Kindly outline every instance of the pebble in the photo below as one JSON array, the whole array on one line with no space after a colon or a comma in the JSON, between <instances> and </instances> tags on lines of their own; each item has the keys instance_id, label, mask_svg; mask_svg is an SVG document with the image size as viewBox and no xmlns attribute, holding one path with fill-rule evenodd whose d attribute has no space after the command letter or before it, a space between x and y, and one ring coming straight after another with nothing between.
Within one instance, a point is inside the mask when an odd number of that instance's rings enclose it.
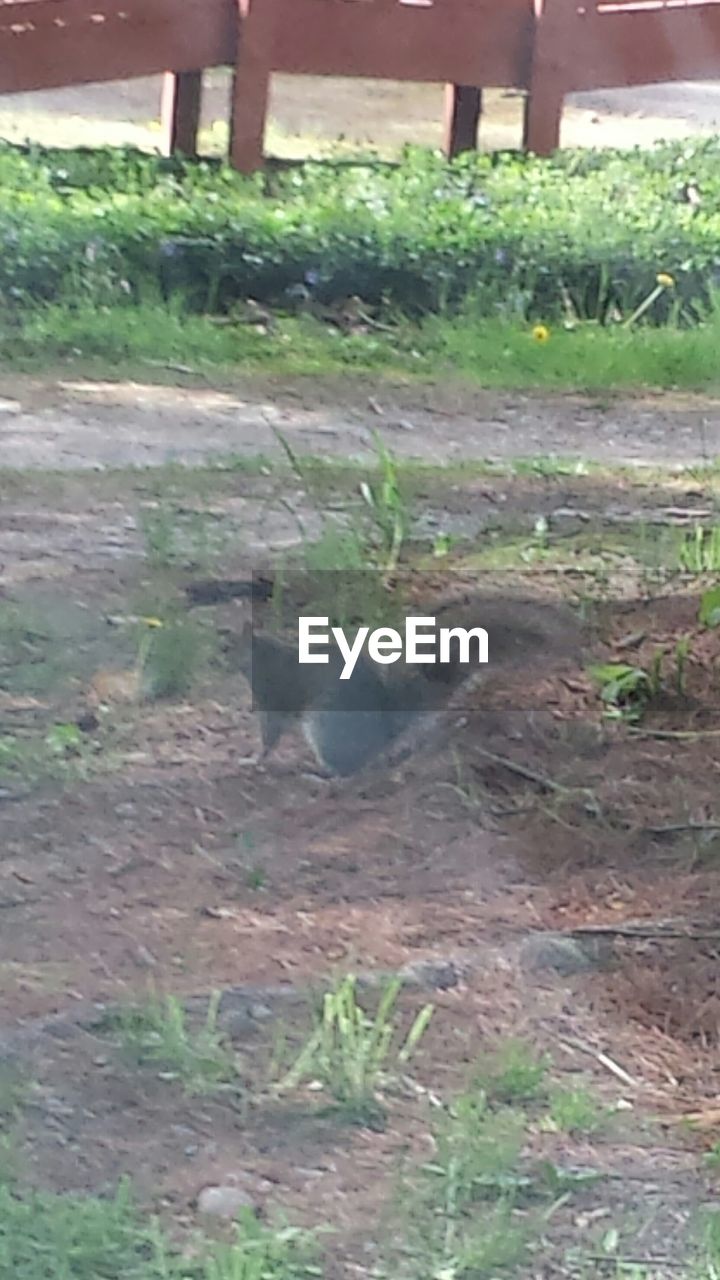
<instances>
[{"instance_id":1,"label":"pebble","mask_svg":"<svg viewBox=\"0 0 720 1280\"><path fill-rule=\"evenodd\" d=\"M603 967L606 958L601 954L595 954L575 939L559 933L546 932L534 935L528 938L522 946L520 954L520 963L522 968L533 971L551 970L563 976L584 972Z\"/></svg>"},{"instance_id":2,"label":"pebble","mask_svg":"<svg viewBox=\"0 0 720 1280\"><path fill-rule=\"evenodd\" d=\"M267 1005L260 1002L253 1002L252 1004L228 1009L222 1012L220 1018L220 1024L223 1030L232 1038L241 1038L257 1030L257 1024L267 1021L275 1016L272 1009Z\"/></svg>"},{"instance_id":3,"label":"pebble","mask_svg":"<svg viewBox=\"0 0 720 1280\"><path fill-rule=\"evenodd\" d=\"M251 1018L256 1021L266 1021L274 1016L273 1011L267 1004L256 1002L251 1005L248 1011Z\"/></svg>"},{"instance_id":4,"label":"pebble","mask_svg":"<svg viewBox=\"0 0 720 1280\"><path fill-rule=\"evenodd\" d=\"M403 983L433 989L444 990L457 986L460 978L457 966L451 961L431 959L411 962L403 966L398 972L398 976L402 979Z\"/></svg>"},{"instance_id":5,"label":"pebble","mask_svg":"<svg viewBox=\"0 0 720 1280\"><path fill-rule=\"evenodd\" d=\"M255 1208L251 1197L247 1192L236 1186L229 1185L207 1186L198 1194L197 1207L199 1213L228 1220L235 1218L240 1210L245 1207Z\"/></svg>"}]
</instances>

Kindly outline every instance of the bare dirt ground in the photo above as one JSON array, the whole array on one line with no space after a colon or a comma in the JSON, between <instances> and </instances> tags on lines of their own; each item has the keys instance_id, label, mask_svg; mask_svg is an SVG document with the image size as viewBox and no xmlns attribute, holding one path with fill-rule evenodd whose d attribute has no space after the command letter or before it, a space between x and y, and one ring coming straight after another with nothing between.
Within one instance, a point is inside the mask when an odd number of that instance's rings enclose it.
<instances>
[{"instance_id":1,"label":"bare dirt ground","mask_svg":"<svg viewBox=\"0 0 720 1280\"><path fill-rule=\"evenodd\" d=\"M340 1231L329 1254L329 1275L371 1271L377 1260L377 1221L401 1155L423 1160L428 1141L426 1103L416 1095L396 1098L385 1132L343 1128L267 1102L260 1089L279 1021L299 1035L298 995L341 970L394 971L413 965L407 1010L431 997L437 1010L417 1066L421 1084L441 1097L458 1085L469 1062L496 1037L521 1036L550 1052L561 1080L584 1080L620 1114L595 1138L534 1130L535 1154L604 1174L598 1187L561 1203L538 1249L538 1275L580 1274L610 1224L655 1277L675 1274L693 1213L715 1195L699 1154L716 1140L719 1025L715 778L719 766L717 633L699 627L693 583L668 597L628 550L651 529L713 516L717 500L713 477L657 476L658 463L705 462L720 452L717 404L690 399L611 403L395 388L379 416L361 383L341 396L336 386L303 385L163 388L12 378L0 387L2 461L0 521L2 779L0 877L0 1050L21 1055L37 1083L24 1125L24 1178L50 1187L103 1190L130 1172L145 1203L166 1211L181 1229L195 1221L195 1196L204 1185L235 1183L261 1208L280 1207L307 1224L330 1220ZM472 554L495 539L528 538L539 513L572 540L519 574L526 594L593 599L603 606L588 641L588 657L651 665L660 648L668 688L639 733L607 722L584 665L541 662L512 678L495 679L447 727L445 737L396 768L339 784L309 778L304 748L291 738L263 771L237 764L255 749L256 729L245 689L211 658L186 697L135 705L116 702L71 751L47 752L46 734L84 711L93 675L132 661L127 632L107 620L151 608L195 576L243 572L270 547L285 547L318 530L318 512L300 484L247 464L212 474L156 470L162 462L275 453L267 421L277 422L303 453L368 456L370 427L379 427L397 454L437 462L556 452L655 465L654 478L565 475L499 476L427 473L413 499L416 538L452 526L466 541L451 568L472 581ZM186 1099L177 1085L127 1065L96 1023L103 1007L143 998L150 987L192 999L225 988L222 1019L237 1048L250 1101L239 1109L222 1098ZM601 968L575 929L619 930ZM210 634L218 622L239 626L241 605L198 611ZM691 637L685 688L672 694L677 640ZM585 536L608 551L600 575L582 571ZM353 481L328 496L328 506L353 503ZM693 1111L707 1120L693 1136L678 1122ZM516 578L498 569L486 578L499 590ZM166 518L186 541L171 555ZM547 943L547 932L566 934L560 958Z\"/></svg>"},{"instance_id":2,"label":"bare dirt ground","mask_svg":"<svg viewBox=\"0 0 720 1280\"><path fill-rule=\"evenodd\" d=\"M207 458L231 455L246 458L279 450L273 428L285 433L299 451L365 459L373 453L373 431L381 429L399 457L413 457L436 463L469 459L508 460L551 454L619 465L623 463L677 465L708 464L720 455L720 401L703 395L667 394L624 400L620 397L510 395L445 384L384 384L380 394L373 379L283 379L280 383L252 376L222 386L194 385L192 377L177 379L182 385L94 382L70 377L48 381L14 374L0 378L0 439L3 466L63 469L156 465L170 461L194 465Z\"/></svg>"}]
</instances>

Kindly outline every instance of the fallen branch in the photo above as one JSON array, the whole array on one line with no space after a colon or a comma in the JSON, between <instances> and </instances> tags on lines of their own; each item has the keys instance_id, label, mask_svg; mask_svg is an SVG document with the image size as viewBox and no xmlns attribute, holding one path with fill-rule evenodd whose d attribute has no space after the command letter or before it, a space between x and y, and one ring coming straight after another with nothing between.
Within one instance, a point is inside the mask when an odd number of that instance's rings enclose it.
<instances>
[{"instance_id":1,"label":"fallen branch","mask_svg":"<svg viewBox=\"0 0 720 1280\"><path fill-rule=\"evenodd\" d=\"M720 730L698 730L678 731L654 729L645 729L634 726L628 726L628 731L632 736L658 739L675 740L692 740L715 737L720 737Z\"/></svg>"},{"instance_id":2,"label":"fallen branch","mask_svg":"<svg viewBox=\"0 0 720 1280\"><path fill-rule=\"evenodd\" d=\"M686 831L720 831L720 822L699 822L690 821L654 826L647 826L642 829L648 833L658 835L673 834Z\"/></svg>"},{"instance_id":3,"label":"fallen branch","mask_svg":"<svg viewBox=\"0 0 720 1280\"><path fill-rule=\"evenodd\" d=\"M683 927L669 923L651 923L645 924L630 924L578 926L567 932L571 936L626 937L647 940L665 939L670 940L703 941L714 941L720 939L720 929L696 929L691 926Z\"/></svg>"},{"instance_id":4,"label":"fallen branch","mask_svg":"<svg viewBox=\"0 0 720 1280\"><path fill-rule=\"evenodd\" d=\"M685 1113L673 1116L662 1116L662 1123L666 1125L688 1125L701 1131L707 1129L714 1130L720 1121L720 1108L710 1108L703 1111Z\"/></svg>"},{"instance_id":5,"label":"fallen branch","mask_svg":"<svg viewBox=\"0 0 720 1280\"><path fill-rule=\"evenodd\" d=\"M683 1268L687 1267L687 1262L679 1259L673 1259L663 1256L623 1255L613 1254L587 1254L583 1255L589 1260L605 1263L616 1268L620 1266L638 1266L642 1267L663 1266L673 1268Z\"/></svg>"},{"instance_id":6,"label":"fallen branch","mask_svg":"<svg viewBox=\"0 0 720 1280\"><path fill-rule=\"evenodd\" d=\"M578 1040L563 1038L563 1042L570 1047L591 1056L601 1065L629 1087L636 1088L641 1087L641 1082L637 1080L606 1054Z\"/></svg>"},{"instance_id":7,"label":"fallen branch","mask_svg":"<svg viewBox=\"0 0 720 1280\"><path fill-rule=\"evenodd\" d=\"M533 782L547 790L560 794L566 794L573 789L558 783L552 779L510 759L481 747L474 747L475 753L480 755L492 762L505 768L528 781Z\"/></svg>"}]
</instances>

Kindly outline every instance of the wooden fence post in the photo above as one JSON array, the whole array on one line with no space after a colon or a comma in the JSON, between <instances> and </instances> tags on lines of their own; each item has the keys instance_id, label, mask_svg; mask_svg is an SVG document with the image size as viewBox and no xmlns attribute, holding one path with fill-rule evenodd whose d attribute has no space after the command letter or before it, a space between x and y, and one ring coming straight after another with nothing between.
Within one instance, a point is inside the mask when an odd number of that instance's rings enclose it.
<instances>
[{"instance_id":1,"label":"wooden fence post","mask_svg":"<svg viewBox=\"0 0 720 1280\"><path fill-rule=\"evenodd\" d=\"M548 75L542 73L533 76L525 99L523 134L523 145L526 150L538 156L548 156L559 148L562 117L565 92L562 86Z\"/></svg>"},{"instance_id":2,"label":"wooden fence post","mask_svg":"<svg viewBox=\"0 0 720 1280\"><path fill-rule=\"evenodd\" d=\"M525 149L539 156L548 156L559 147L564 98L568 85L567 50L565 46L568 24L575 20L575 0L534 0L534 28L531 66L524 110L523 145Z\"/></svg>"},{"instance_id":3,"label":"wooden fence post","mask_svg":"<svg viewBox=\"0 0 720 1280\"><path fill-rule=\"evenodd\" d=\"M231 165L242 172L250 173L262 167L264 156L264 139L270 84L274 6L273 0L236 0L238 7L237 48L232 90L229 152Z\"/></svg>"},{"instance_id":4,"label":"wooden fence post","mask_svg":"<svg viewBox=\"0 0 720 1280\"><path fill-rule=\"evenodd\" d=\"M171 155L179 152L193 159L197 154L197 140L200 121L202 94L202 71L178 73L167 72L163 79L161 106L162 147L164 154Z\"/></svg>"},{"instance_id":5,"label":"wooden fence post","mask_svg":"<svg viewBox=\"0 0 720 1280\"><path fill-rule=\"evenodd\" d=\"M477 149L479 124L482 111L482 90L476 87L463 85L445 85L444 149L446 156L451 159L463 152Z\"/></svg>"}]
</instances>

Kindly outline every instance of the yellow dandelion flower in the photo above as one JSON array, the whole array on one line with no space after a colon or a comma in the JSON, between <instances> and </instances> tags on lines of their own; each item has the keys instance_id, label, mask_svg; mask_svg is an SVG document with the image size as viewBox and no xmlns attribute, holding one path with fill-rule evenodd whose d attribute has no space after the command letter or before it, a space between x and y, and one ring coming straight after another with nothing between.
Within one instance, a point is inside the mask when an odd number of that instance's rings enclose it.
<instances>
[{"instance_id":1,"label":"yellow dandelion flower","mask_svg":"<svg viewBox=\"0 0 720 1280\"><path fill-rule=\"evenodd\" d=\"M674 287L675 283L674 277L668 273L662 272L657 274L656 279L657 285L665 289L669 289Z\"/></svg>"},{"instance_id":2,"label":"yellow dandelion flower","mask_svg":"<svg viewBox=\"0 0 720 1280\"><path fill-rule=\"evenodd\" d=\"M535 341L539 343L546 343L550 337L550 331L544 324L536 324L532 330L532 336Z\"/></svg>"}]
</instances>

